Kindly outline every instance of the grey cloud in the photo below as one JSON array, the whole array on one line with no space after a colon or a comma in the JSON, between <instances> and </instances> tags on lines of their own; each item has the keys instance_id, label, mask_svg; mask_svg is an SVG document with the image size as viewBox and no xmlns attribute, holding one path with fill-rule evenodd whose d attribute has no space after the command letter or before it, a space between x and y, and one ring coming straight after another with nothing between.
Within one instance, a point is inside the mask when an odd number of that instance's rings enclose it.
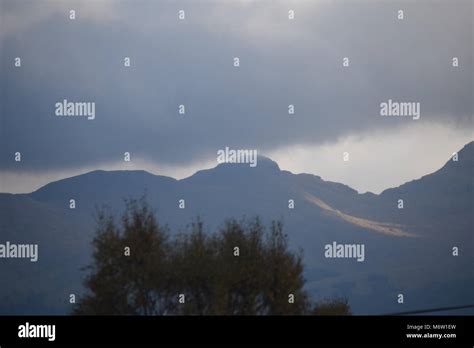
<instances>
[{"instance_id":1,"label":"grey cloud","mask_svg":"<svg viewBox=\"0 0 474 348\"><path fill-rule=\"evenodd\" d=\"M345 135L366 133L376 129L396 127L409 120L386 120L378 116L379 102L389 99L422 102L422 122L448 122L460 127L472 127L472 5L470 1L400 3L367 1L305 2L262 1L258 2L173 2L125 1L101 8L101 12L83 12L92 2L72 2L70 8L78 7L78 20L70 22L63 11L53 10L23 29L17 27L1 37L2 60L1 71L2 103L0 169L19 169L12 160L14 151L23 152L23 170L65 169L120 160L123 152L130 151L133 156L165 164L177 165L204 160L224 146L254 148L264 152L296 144L318 144L333 141ZM96 102L96 120L60 119L54 116L54 103L63 99ZM2 0L6 15L14 13L19 22L27 3ZM177 21L177 11L181 7L187 11L186 22ZM289 22L286 18L289 6L296 9L296 20ZM22 69L16 69L11 65L15 56L22 56ZM398 8L404 8L406 18L402 23L395 18ZM341 62L346 55L351 59L351 69L342 69ZM450 66L452 56L459 57L461 66L454 70ZM132 68L122 68L124 56L131 56ZM287 104L295 104L296 116L287 116ZM178 104L186 104L186 116L177 115ZM232 60L237 55L241 60L241 68L233 69ZM55 8L58 2L45 2L44 6Z\"/></svg>"}]
</instances>

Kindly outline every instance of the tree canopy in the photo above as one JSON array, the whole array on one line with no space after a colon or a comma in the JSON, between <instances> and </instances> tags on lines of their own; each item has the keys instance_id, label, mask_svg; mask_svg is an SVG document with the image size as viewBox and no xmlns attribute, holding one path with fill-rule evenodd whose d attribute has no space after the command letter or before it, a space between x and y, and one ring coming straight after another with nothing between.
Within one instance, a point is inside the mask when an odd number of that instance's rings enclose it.
<instances>
[{"instance_id":1,"label":"tree canopy","mask_svg":"<svg viewBox=\"0 0 474 348\"><path fill-rule=\"evenodd\" d=\"M302 252L291 252L281 222L273 222L267 230L258 217L248 220L227 219L216 233L209 233L205 231L203 222L199 219L191 224L187 231L171 235L167 226L161 226L144 198L140 200L127 200L125 211L118 222L103 210L98 213L96 235L93 241L93 263L86 268L89 272L84 282L87 292L78 302L73 314L102 315L296 315L307 314L342 315L351 314L346 301L337 299L314 305L304 288Z\"/></svg>"}]
</instances>

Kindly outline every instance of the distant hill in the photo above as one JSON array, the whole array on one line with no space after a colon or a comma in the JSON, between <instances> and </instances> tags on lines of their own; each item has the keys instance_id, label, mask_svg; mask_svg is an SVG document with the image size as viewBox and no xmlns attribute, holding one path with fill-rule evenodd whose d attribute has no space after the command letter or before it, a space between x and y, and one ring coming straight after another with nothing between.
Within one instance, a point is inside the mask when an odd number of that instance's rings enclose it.
<instances>
[{"instance_id":1,"label":"distant hill","mask_svg":"<svg viewBox=\"0 0 474 348\"><path fill-rule=\"evenodd\" d=\"M138 198L145 194L161 223L169 225L172 231L184 230L188 224L199 215L209 230L215 230L227 218L239 218L259 215L266 224L275 219L283 220L292 246L303 250L306 269L307 287L315 297L347 296L355 313L385 313L437 306L462 304L467 301L474 302L473 253L462 248L468 244L473 245L473 206L474 141L459 151L458 161L449 160L440 170L395 188L387 189L379 195L368 193L362 194L343 184L326 181L315 175L291 173L280 169L276 162L259 156L257 168L242 164L221 164L211 169L199 171L190 177L179 180L142 171L96 171L50 183L30 194L0 194L0 229L3 241L39 243L40 260L35 266L23 260L1 260L0 272L7 281L0 291L0 314L34 313L41 314L68 312L67 294L81 292L82 267L89 262L90 242L94 232L94 211L105 204L117 215L122 211L124 198ZM366 261L325 259L324 245L333 241L344 243L364 243L366 247ZM399 292L406 294L406 303L401 306L394 299ZM460 246L460 256L451 256L452 246ZM76 209L69 209L69 199L76 199ZM179 199L185 199L185 209L178 209ZM403 198L404 208L399 210L396 202ZM294 201L294 209L288 209L289 199Z\"/></svg>"}]
</instances>

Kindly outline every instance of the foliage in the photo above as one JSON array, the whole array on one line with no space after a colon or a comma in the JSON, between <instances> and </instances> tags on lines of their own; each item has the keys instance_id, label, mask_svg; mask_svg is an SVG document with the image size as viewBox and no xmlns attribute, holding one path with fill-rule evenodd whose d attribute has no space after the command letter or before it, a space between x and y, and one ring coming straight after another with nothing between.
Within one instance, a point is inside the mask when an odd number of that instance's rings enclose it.
<instances>
[{"instance_id":1,"label":"foliage","mask_svg":"<svg viewBox=\"0 0 474 348\"><path fill-rule=\"evenodd\" d=\"M216 234L205 233L203 222L199 219L190 225L189 232L177 234L171 239L168 227L159 225L145 199L127 201L126 209L119 224L115 223L114 218L103 211L99 212L97 222L97 234L93 241L93 264L88 267L89 274L84 282L88 292L77 304L73 314L112 315L276 315L327 314L349 314L347 302L337 305L329 304L313 307L304 288L302 254L290 251L282 222L273 222L267 231L258 218L239 221L232 219L226 221Z\"/></svg>"}]
</instances>

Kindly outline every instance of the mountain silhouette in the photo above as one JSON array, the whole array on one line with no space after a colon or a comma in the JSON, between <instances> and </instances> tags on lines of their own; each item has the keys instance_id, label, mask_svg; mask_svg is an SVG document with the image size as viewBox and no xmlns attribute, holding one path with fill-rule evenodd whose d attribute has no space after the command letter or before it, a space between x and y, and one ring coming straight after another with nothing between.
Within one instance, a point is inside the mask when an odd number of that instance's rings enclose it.
<instances>
[{"instance_id":1,"label":"mountain silhouette","mask_svg":"<svg viewBox=\"0 0 474 348\"><path fill-rule=\"evenodd\" d=\"M260 155L256 168L245 164L219 164L215 168L199 171L187 178L179 180L142 171L95 171L50 183L29 194L0 194L0 228L5 241L39 244L40 254L38 263L30 264L21 260L5 260L0 263L0 271L6 281L0 292L0 314L59 314L69 312L68 296L71 292L78 295L83 291L81 283L84 273L79 270L90 261L90 244L94 231L94 213L98 207L106 206L116 216L124 209L124 199L146 196L160 223L169 225L172 232L182 231L198 216L203 220L208 231L214 231L226 219L259 216L266 223L282 219L292 247L303 250L308 290L316 297L346 296L356 314L381 314L437 306L462 304L466 301L473 302L474 276L472 268L473 255L462 247L473 242L473 199L474 141L459 151L457 162L450 158L441 169L424 177L384 191L378 195L370 193L361 194L344 184L327 181L316 175L296 174L280 169L277 163ZM341 243L364 243L367 256L363 263L324 258L324 246L334 241ZM402 291L407 301L402 308L396 301L396 297ZM460 247L459 257L451 255L454 246ZM75 200L75 210L69 207L70 198ZM185 208L180 210L179 200L184 200ZM397 205L401 198L404 205L402 210ZM294 203L294 209L289 209L290 201Z\"/></svg>"}]
</instances>

